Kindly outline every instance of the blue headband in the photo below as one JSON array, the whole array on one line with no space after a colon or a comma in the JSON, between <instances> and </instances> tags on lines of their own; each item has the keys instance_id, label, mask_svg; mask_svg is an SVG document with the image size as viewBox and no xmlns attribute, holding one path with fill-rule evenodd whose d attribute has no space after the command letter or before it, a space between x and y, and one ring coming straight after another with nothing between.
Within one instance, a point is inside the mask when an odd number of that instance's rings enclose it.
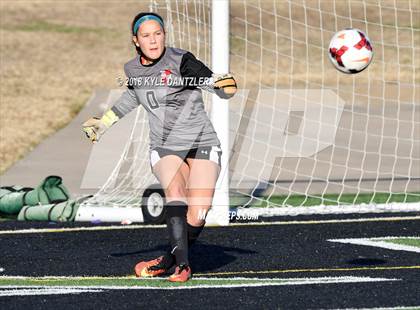
<instances>
[{"instance_id":1,"label":"blue headband","mask_svg":"<svg viewBox=\"0 0 420 310\"><path fill-rule=\"evenodd\" d=\"M149 20L154 20L158 22L162 27L163 28L164 26L162 20L156 16L152 15L146 15L138 19L138 20L135 24L133 28L133 31L135 35L136 35L139 28L142 23Z\"/></svg>"}]
</instances>

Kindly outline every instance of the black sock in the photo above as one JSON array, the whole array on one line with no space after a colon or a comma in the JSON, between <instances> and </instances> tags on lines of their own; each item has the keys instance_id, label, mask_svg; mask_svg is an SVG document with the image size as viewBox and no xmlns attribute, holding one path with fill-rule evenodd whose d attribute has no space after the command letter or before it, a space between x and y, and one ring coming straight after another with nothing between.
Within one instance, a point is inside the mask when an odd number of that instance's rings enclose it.
<instances>
[{"instance_id":1,"label":"black sock","mask_svg":"<svg viewBox=\"0 0 420 310\"><path fill-rule=\"evenodd\" d=\"M189 248L195 243L203 229L205 224L204 224L201 226L193 226L188 223L187 222L188 240L188 246Z\"/></svg>"},{"instance_id":2,"label":"black sock","mask_svg":"<svg viewBox=\"0 0 420 310\"><path fill-rule=\"evenodd\" d=\"M180 201L172 201L166 204L166 216L167 230L168 230L171 248L171 252L175 257L176 264L179 265L184 264L189 265L188 256L188 248L187 225L186 217L187 211L187 206L184 202Z\"/></svg>"},{"instance_id":3,"label":"black sock","mask_svg":"<svg viewBox=\"0 0 420 310\"><path fill-rule=\"evenodd\" d=\"M171 249L168 249L163 256L163 258L161 264L166 268L164 269L169 269L174 265L175 261L175 257L172 253L171 255Z\"/></svg>"},{"instance_id":4,"label":"black sock","mask_svg":"<svg viewBox=\"0 0 420 310\"><path fill-rule=\"evenodd\" d=\"M189 250L191 247L195 242L198 238L203 229L205 224L201 226L193 226L188 223L187 224L188 245ZM173 266L175 262L175 256L171 253L171 249L168 249L164 255L162 262L162 263L165 267L167 269L171 268Z\"/></svg>"}]
</instances>

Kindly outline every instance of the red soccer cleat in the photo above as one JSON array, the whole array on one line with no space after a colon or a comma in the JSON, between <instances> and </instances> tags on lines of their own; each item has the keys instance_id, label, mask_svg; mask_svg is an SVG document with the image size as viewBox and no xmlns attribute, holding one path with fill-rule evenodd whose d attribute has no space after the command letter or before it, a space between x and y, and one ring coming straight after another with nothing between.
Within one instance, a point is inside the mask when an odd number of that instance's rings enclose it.
<instances>
[{"instance_id":1,"label":"red soccer cleat","mask_svg":"<svg viewBox=\"0 0 420 310\"><path fill-rule=\"evenodd\" d=\"M176 267L174 274L173 274L167 279L171 282L185 282L191 279L192 275L191 268L187 265L180 265Z\"/></svg>"},{"instance_id":2,"label":"red soccer cleat","mask_svg":"<svg viewBox=\"0 0 420 310\"><path fill-rule=\"evenodd\" d=\"M161 256L153 260L139 262L135 267L135 273L137 277L152 277L160 275L166 272L168 270L161 264L164 256Z\"/></svg>"}]
</instances>

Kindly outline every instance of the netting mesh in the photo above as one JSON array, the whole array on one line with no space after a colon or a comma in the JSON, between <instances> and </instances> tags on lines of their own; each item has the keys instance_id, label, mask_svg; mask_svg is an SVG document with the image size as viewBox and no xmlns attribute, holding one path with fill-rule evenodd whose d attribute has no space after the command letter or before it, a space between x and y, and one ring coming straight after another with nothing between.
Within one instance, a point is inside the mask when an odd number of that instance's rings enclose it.
<instances>
[{"instance_id":1,"label":"netting mesh","mask_svg":"<svg viewBox=\"0 0 420 310\"><path fill-rule=\"evenodd\" d=\"M230 102L231 109L229 170L231 177L232 204L250 205L260 203L266 206L301 206L310 205L407 202L420 201L420 106L419 102L420 30L420 3L416 1L344 1L230 1L230 67L241 90ZM166 18L168 45L189 50L209 66L211 59L211 1L151 1L151 8ZM374 52L373 62L364 72L348 76L338 71L329 63L327 52L329 42L334 33L348 27L360 28L370 37ZM144 115L140 113L136 123L141 123Z\"/></svg>"}]
</instances>

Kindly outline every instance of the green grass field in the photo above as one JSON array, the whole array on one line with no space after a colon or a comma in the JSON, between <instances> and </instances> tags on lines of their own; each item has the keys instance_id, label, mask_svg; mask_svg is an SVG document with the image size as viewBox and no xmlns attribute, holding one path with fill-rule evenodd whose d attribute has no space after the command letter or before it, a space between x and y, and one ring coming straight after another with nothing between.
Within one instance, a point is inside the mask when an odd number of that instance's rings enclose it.
<instances>
[{"instance_id":1,"label":"green grass field","mask_svg":"<svg viewBox=\"0 0 420 310\"><path fill-rule=\"evenodd\" d=\"M184 283L173 283L166 280L166 278L160 278L140 279L133 276L125 277L37 277L0 277L0 286L15 286L54 287L58 286L63 287L133 287L167 288L185 286L191 287L200 286L213 286L217 287L224 286L247 285L262 285L266 284L275 285L285 285L292 282L299 283L303 280L297 279L249 278L196 278Z\"/></svg>"},{"instance_id":2,"label":"green grass field","mask_svg":"<svg viewBox=\"0 0 420 310\"><path fill-rule=\"evenodd\" d=\"M415 192L413 193L399 194L391 193L371 193L349 194L330 194L306 196L304 195L291 195L264 197L256 198L257 203L256 203L251 206L268 207L273 207L290 206L294 207L299 206L335 205L344 204L364 204L371 203L380 204L397 202L402 203L407 203L420 202L420 192ZM240 198L236 197L231 199L231 205L236 207L248 199L246 198Z\"/></svg>"},{"instance_id":3,"label":"green grass field","mask_svg":"<svg viewBox=\"0 0 420 310\"><path fill-rule=\"evenodd\" d=\"M141 279L134 276L120 277L24 277L0 276L0 288L16 287L25 288L31 287L36 288L55 288L60 289L83 288L112 289L148 288L165 289L211 287L219 288L222 287L238 287L292 285L321 284L364 281L357 277L325 277L303 278L247 278L243 277L225 278L209 278L197 277L183 283L175 283L167 281L166 277Z\"/></svg>"},{"instance_id":4,"label":"green grass field","mask_svg":"<svg viewBox=\"0 0 420 310\"><path fill-rule=\"evenodd\" d=\"M410 246L416 247L420 248L420 237L418 238L412 237L414 238L410 238L406 237L408 238L400 238L384 239L380 241L382 241L396 244Z\"/></svg>"}]
</instances>

